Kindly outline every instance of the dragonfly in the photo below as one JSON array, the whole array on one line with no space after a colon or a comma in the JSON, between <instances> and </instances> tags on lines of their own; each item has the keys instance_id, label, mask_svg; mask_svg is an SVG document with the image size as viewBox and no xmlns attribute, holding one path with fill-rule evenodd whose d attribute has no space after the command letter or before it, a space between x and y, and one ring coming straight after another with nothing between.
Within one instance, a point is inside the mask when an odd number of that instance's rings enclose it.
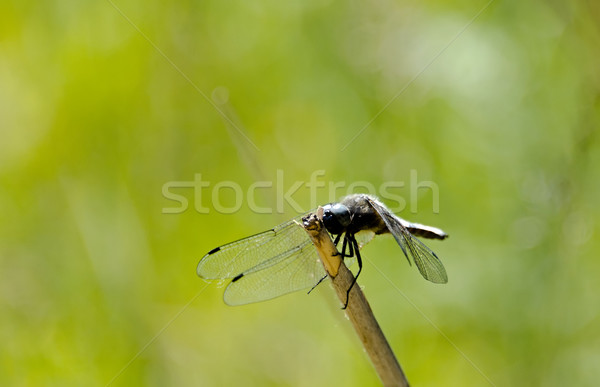
<instances>
[{"instance_id":1,"label":"dragonfly","mask_svg":"<svg viewBox=\"0 0 600 387\"><path fill-rule=\"evenodd\" d=\"M272 299L292 292L315 287L328 276L318 256L317 251L299 221L305 214L281 224L271 229L215 248L207 253L200 261L197 267L197 274L202 278L208 280L231 280L224 293L224 302L232 306L252 303ZM410 264L414 262L422 276L428 281L440 284L447 283L448 279L446 271L442 263L435 253L416 237L443 240L449 235L437 228L407 221L397 216L374 196L363 194L353 194L346 197L341 201L323 206L322 223L327 230L334 238L336 247L343 238L341 256L349 266L355 259L358 264L358 271L347 292L346 307L348 303L348 296L362 270L362 259L359 250L376 235L392 234Z\"/></svg>"}]
</instances>

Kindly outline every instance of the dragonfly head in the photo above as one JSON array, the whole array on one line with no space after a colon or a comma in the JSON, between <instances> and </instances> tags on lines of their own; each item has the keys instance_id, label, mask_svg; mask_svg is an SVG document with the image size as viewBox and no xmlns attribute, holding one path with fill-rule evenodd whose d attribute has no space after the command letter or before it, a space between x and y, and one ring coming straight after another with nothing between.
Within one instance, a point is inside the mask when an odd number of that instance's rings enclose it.
<instances>
[{"instance_id":1,"label":"dragonfly head","mask_svg":"<svg viewBox=\"0 0 600 387\"><path fill-rule=\"evenodd\" d=\"M346 229L351 223L351 215L349 209L345 205L338 203L326 204L328 205L323 206L323 216L322 221L324 225L328 232L335 235L343 233Z\"/></svg>"}]
</instances>

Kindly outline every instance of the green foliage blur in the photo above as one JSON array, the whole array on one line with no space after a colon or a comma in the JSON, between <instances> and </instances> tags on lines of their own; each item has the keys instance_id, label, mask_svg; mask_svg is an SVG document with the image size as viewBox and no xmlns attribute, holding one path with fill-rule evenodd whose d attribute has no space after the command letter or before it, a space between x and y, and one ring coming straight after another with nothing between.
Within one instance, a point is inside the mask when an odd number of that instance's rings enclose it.
<instances>
[{"instance_id":1,"label":"green foliage blur","mask_svg":"<svg viewBox=\"0 0 600 387\"><path fill-rule=\"evenodd\" d=\"M390 237L381 236L364 248L365 267L359 281L412 386L596 386L600 371L600 213L598 202L600 195L600 3L586 0L558 1L471 1L341 2L318 0L283 2L202 1L148 2L111 0L92 2L3 0L0 9L0 386L119 386L282 386L377 385L379 381L327 282L308 296L302 292L247 306L229 307L222 302L223 286L206 283L194 273L198 260L213 247L269 228L298 214L289 202L277 211L278 185L285 191L322 169L319 181L327 184L313 196L304 184L291 197L305 210L330 201L329 182L346 184L332 194L339 199L352 182L368 182L377 188L387 182L405 182L392 192L407 201L401 217L442 228L451 235L445 242L427 241L446 266L450 283L437 286L422 279ZM274 185L255 189L257 206L276 209L270 214L251 210L246 192L257 181ZM186 211L163 193L167 185L188 202ZM244 193L239 211L216 211L237 205L232 183ZM439 190L414 187L411 173ZM197 178L210 185L195 191L189 185Z\"/></svg>"}]
</instances>

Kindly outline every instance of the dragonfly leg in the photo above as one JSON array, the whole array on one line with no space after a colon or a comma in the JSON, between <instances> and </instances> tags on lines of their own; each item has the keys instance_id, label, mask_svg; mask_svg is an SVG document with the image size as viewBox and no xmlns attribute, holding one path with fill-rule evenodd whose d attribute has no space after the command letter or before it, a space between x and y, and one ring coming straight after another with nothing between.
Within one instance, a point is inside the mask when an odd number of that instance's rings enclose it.
<instances>
[{"instance_id":1,"label":"dragonfly leg","mask_svg":"<svg viewBox=\"0 0 600 387\"><path fill-rule=\"evenodd\" d=\"M334 244L337 248L337 244L338 244L340 239L342 235L342 233L338 234L334 241Z\"/></svg>"},{"instance_id":2,"label":"dragonfly leg","mask_svg":"<svg viewBox=\"0 0 600 387\"><path fill-rule=\"evenodd\" d=\"M321 278L308 292L307 294L309 294L323 281L329 276L327 274Z\"/></svg>"},{"instance_id":3,"label":"dragonfly leg","mask_svg":"<svg viewBox=\"0 0 600 387\"><path fill-rule=\"evenodd\" d=\"M354 245L352 242L352 241L354 237L352 234L351 236L347 236L349 251L348 255L345 256L347 257L354 257Z\"/></svg>"},{"instance_id":4,"label":"dragonfly leg","mask_svg":"<svg viewBox=\"0 0 600 387\"><path fill-rule=\"evenodd\" d=\"M347 291L347 297L346 302L343 308L341 309L346 309L348 305L349 299L349 295L352 288L356 283L357 279L361 272L362 268L362 260L360 255L359 250L358 244L354 236L355 235L351 235L346 237L349 241L350 248L354 250L356 252L356 256L359 268L359 269L350 286Z\"/></svg>"},{"instance_id":5,"label":"dragonfly leg","mask_svg":"<svg viewBox=\"0 0 600 387\"><path fill-rule=\"evenodd\" d=\"M347 238L345 236L344 238L342 248L341 254L342 260L346 257L345 253L346 253L347 242Z\"/></svg>"}]
</instances>

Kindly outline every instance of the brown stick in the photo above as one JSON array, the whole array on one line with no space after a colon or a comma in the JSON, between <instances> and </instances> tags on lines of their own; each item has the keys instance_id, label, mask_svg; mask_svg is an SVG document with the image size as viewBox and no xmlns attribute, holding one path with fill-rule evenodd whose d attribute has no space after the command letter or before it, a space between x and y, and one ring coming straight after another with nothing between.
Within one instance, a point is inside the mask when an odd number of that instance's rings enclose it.
<instances>
[{"instance_id":1,"label":"brown stick","mask_svg":"<svg viewBox=\"0 0 600 387\"><path fill-rule=\"evenodd\" d=\"M355 283L350 292L346 312L374 366L376 371L384 386L409 386L408 382L372 311L360 287ZM327 272L331 279L339 299L343 305L346 301L347 290L351 285L354 278L352 274L342 262L341 256L337 250L321 221L323 208L319 207L317 214L310 214L304 218L302 225L309 235L317 250Z\"/></svg>"}]
</instances>

